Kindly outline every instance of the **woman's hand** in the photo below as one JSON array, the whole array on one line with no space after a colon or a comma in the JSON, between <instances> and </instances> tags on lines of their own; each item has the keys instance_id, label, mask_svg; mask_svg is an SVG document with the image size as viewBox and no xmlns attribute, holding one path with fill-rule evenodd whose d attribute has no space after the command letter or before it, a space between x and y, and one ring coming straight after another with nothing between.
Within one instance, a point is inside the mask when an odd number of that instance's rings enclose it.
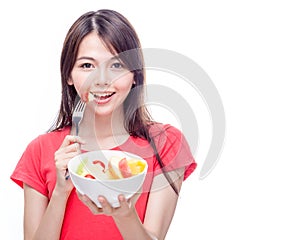
<instances>
[{"instance_id":1,"label":"woman's hand","mask_svg":"<svg viewBox=\"0 0 300 240\"><path fill-rule=\"evenodd\" d=\"M59 149L55 152L55 157L54 155L55 160L56 170L57 177L55 190L63 193L70 194L70 193L74 186L73 185L70 179L66 179L66 175L68 174L67 169L67 165L70 159L81 153L81 144L84 144L84 142L81 138L77 136L67 135L61 145Z\"/></svg>"},{"instance_id":2,"label":"woman's hand","mask_svg":"<svg viewBox=\"0 0 300 240\"><path fill-rule=\"evenodd\" d=\"M103 214L108 216L117 217L127 217L131 215L135 210L135 204L140 195L140 193L138 193L134 195L128 200L125 199L124 195L119 195L118 198L120 205L120 206L116 208L112 207L105 197L101 196L98 197L98 201L99 201L102 207L103 208L98 208L96 204L88 197L88 196L80 194L77 190L77 194L80 200L89 208L92 213L96 215L99 214Z\"/></svg>"},{"instance_id":3,"label":"woman's hand","mask_svg":"<svg viewBox=\"0 0 300 240\"><path fill-rule=\"evenodd\" d=\"M121 207L113 208L108 202L105 197L99 196L98 199L101 204L102 208L98 208L86 195L82 195L77 190L77 194L80 200L90 209L93 214L103 214L109 216L111 216L114 220L123 238L121 239L143 239L156 240L158 239L154 234L149 232L143 225L135 209L135 204L141 193L140 191L134 195L128 200L125 199L124 195L119 195L118 198Z\"/></svg>"}]
</instances>

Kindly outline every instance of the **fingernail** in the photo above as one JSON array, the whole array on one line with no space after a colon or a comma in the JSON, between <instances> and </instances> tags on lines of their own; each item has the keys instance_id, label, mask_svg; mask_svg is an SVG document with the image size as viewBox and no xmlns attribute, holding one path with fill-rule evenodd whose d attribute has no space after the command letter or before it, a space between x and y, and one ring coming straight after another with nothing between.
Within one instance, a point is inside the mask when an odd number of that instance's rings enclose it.
<instances>
[{"instance_id":1,"label":"fingernail","mask_svg":"<svg viewBox=\"0 0 300 240\"><path fill-rule=\"evenodd\" d=\"M98 199L101 204L105 202L104 198L103 197L99 197Z\"/></svg>"},{"instance_id":2,"label":"fingernail","mask_svg":"<svg viewBox=\"0 0 300 240\"><path fill-rule=\"evenodd\" d=\"M120 195L119 198L120 201L124 202L125 200L125 199L124 195Z\"/></svg>"}]
</instances>

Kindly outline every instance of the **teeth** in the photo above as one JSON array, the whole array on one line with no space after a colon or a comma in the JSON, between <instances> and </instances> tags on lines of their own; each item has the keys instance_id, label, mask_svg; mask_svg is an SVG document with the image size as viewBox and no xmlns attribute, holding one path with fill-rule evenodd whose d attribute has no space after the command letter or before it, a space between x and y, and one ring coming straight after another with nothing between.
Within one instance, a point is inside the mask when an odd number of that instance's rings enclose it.
<instances>
[{"instance_id":1,"label":"teeth","mask_svg":"<svg viewBox=\"0 0 300 240\"><path fill-rule=\"evenodd\" d=\"M96 98L107 98L111 97L114 93L115 92L98 93L95 93L91 92L89 94L88 101L92 101Z\"/></svg>"},{"instance_id":2,"label":"teeth","mask_svg":"<svg viewBox=\"0 0 300 240\"><path fill-rule=\"evenodd\" d=\"M113 93L113 92L109 93L98 93L100 94L96 93L93 93L89 94L93 96L93 98L108 97L114 94Z\"/></svg>"}]
</instances>

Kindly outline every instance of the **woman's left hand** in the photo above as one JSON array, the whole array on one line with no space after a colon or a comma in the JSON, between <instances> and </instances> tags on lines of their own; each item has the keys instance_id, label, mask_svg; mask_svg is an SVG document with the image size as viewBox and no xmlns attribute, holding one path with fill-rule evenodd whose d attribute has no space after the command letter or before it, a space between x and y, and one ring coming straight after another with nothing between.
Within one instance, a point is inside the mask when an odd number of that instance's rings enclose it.
<instances>
[{"instance_id":1,"label":"woman's left hand","mask_svg":"<svg viewBox=\"0 0 300 240\"><path fill-rule=\"evenodd\" d=\"M96 215L99 214L103 214L108 216L117 217L126 217L130 215L135 209L135 204L140 195L140 193L133 195L129 200L125 200L127 199L122 194L118 196L118 201L119 199L120 206L116 208L112 207L105 197L101 196L98 197L98 201L99 201L102 207L103 208L98 208L96 204L88 197L88 196L80 194L77 190L77 194L80 200L89 208L92 213Z\"/></svg>"}]
</instances>

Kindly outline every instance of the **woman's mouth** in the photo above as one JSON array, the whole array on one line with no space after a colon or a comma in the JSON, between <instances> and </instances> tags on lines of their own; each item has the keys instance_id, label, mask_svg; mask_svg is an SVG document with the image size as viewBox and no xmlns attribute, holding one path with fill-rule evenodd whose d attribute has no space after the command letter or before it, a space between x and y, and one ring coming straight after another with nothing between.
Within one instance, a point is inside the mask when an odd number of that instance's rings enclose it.
<instances>
[{"instance_id":1,"label":"woman's mouth","mask_svg":"<svg viewBox=\"0 0 300 240\"><path fill-rule=\"evenodd\" d=\"M108 92L98 93L90 92L93 97L92 97L94 101L98 104L103 104L109 102L111 98L115 93L116 92Z\"/></svg>"}]
</instances>

